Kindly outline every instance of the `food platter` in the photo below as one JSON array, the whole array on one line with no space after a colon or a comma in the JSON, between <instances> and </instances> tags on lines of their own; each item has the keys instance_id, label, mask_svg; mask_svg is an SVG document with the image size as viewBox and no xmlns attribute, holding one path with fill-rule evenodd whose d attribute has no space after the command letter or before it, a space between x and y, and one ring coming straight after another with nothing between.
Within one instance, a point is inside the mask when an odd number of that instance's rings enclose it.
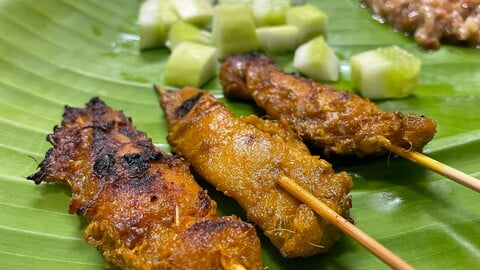
<instances>
[{"instance_id":1,"label":"food platter","mask_svg":"<svg viewBox=\"0 0 480 270\"><path fill-rule=\"evenodd\" d=\"M60 120L64 104L81 106L93 96L99 96L114 108L123 110L131 117L139 129L148 133L155 143L167 149L165 123L154 92L151 87L152 83L161 83L168 50L139 51L135 24L139 1L55 1L1 0L0 5L0 162L0 260L4 269L102 269L104 259L81 239L86 223L82 218L67 214L69 191L62 186L52 185L36 186L23 178L35 171L37 161L41 161L48 146L45 137ZM392 156L365 160L335 160L337 169L349 172L354 179L352 216L359 227L418 269L468 269L480 264L480 206L477 193L407 161ZM311 1L330 15L328 41L342 62L340 80L335 85L340 88L351 89L348 60L353 54L380 46L399 45L423 60L419 89L416 95L401 100L384 100L376 103L383 109L422 114L438 121L438 133L424 151L430 156L480 178L480 116L480 50L444 45L436 52L427 52L420 48L409 38L372 19L367 11L352 0L333 1ZM271 269L317 268L322 269L369 269L386 268L383 264L345 235L329 253L306 259L283 259L264 237L262 241L265 266ZM222 213L243 215L237 205L201 182L218 203ZM228 106L238 115L262 112L251 105L227 101ZM274 57L279 66L292 71L292 54ZM221 98L219 80L212 80L206 88Z\"/></svg>"}]
</instances>

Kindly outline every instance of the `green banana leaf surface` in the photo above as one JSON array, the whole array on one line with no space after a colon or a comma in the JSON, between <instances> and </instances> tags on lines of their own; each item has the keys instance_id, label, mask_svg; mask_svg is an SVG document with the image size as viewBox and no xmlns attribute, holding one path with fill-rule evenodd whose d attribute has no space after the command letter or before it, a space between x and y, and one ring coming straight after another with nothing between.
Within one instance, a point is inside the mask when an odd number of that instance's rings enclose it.
<instances>
[{"instance_id":1,"label":"green banana leaf surface","mask_svg":"<svg viewBox=\"0 0 480 270\"><path fill-rule=\"evenodd\" d=\"M24 178L33 173L49 146L44 137L60 122L64 105L81 106L93 96L99 96L114 108L123 110L140 130L147 132L155 143L167 149L165 122L152 87L153 82L162 85L162 76L169 53L167 49L139 52L136 19L140 0L99 1L95 0L0 0L0 269L102 269L104 262L101 255L82 240L86 223L82 217L67 214L70 192L66 186L44 184L37 186ZM418 269L472 269L480 267L480 198L479 194L415 164L391 155L363 160L340 158L331 159L337 170L346 170L354 179L352 216L359 227ZM434 140L424 149L426 154L476 177L480 177L480 49L444 45L438 51L428 52L420 48L408 37L372 19L370 13L353 0L312 1L329 15L328 41L341 61L341 79L334 85L351 91L348 60L353 54L378 47L396 44L422 59L422 70L418 92L406 99L377 101L381 108L392 111L412 112L435 119L439 126ZM308 258L283 259L266 238L262 236L263 257L266 269L384 269L388 267L346 235L328 253ZM217 200L222 214L244 214L235 203L201 180L200 184ZM263 114L254 105L225 101L236 115ZM279 66L293 72L291 54L274 57ZM217 78L206 86L218 97L223 97Z\"/></svg>"}]
</instances>

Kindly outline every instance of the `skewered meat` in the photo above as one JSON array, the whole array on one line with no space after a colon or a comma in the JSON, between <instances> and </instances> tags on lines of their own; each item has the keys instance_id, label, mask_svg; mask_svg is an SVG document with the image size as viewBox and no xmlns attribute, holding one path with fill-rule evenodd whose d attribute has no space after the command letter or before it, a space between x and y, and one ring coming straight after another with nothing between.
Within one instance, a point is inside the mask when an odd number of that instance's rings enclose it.
<instances>
[{"instance_id":1,"label":"skewered meat","mask_svg":"<svg viewBox=\"0 0 480 270\"><path fill-rule=\"evenodd\" d=\"M247 218L258 225L285 257L307 256L326 251L339 238L340 233L333 225L314 213L312 209L298 201L277 184L277 179L281 176L289 177L308 190L339 214L348 218L348 213L351 206L351 199L348 193L352 183L351 178L345 172L335 173L329 163L310 154L307 148L293 131L276 121L265 121L253 115L237 118L209 93L193 88L185 88L179 91L169 91L161 93L161 104L165 112L169 129L168 141L176 153L186 158L198 173L226 195L235 199L247 212Z\"/></svg>"},{"instance_id":2,"label":"skewered meat","mask_svg":"<svg viewBox=\"0 0 480 270\"><path fill-rule=\"evenodd\" d=\"M40 170L28 178L38 184L42 182L59 182L69 185L72 190L69 212L84 216L89 222L84 239L90 244L96 246L105 258L107 268L119 269L262 269L260 244L253 226L243 222L234 216L218 218L216 214L216 205L194 180L185 161L166 154L155 148L146 134L137 130L121 111L114 111L97 98L93 98L84 109L66 107L62 127L54 127L54 133L46 137L54 145L47 153L45 159L40 165Z\"/></svg>"},{"instance_id":3,"label":"skewered meat","mask_svg":"<svg viewBox=\"0 0 480 270\"><path fill-rule=\"evenodd\" d=\"M415 41L421 46L427 49L437 49L440 45L441 40L450 43L466 43L472 46L480 46L480 0L362 0L375 15L387 21L391 26L400 31L414 34Z\"/></svg>"},{"instance_id":4,"label":"skewered meat","mask_svg":"<svg viewBox=\"0 0 480 270\"><path fill-rule=\"evenodd\" d=\"M412 114L404 115L399 112L390 113L378 109L375 104L354 94L337 90L327 85L320 84L308 79L285 73L277 68L269 58L255 54L243 54L229 56L221 66L220 80L226 94L232 97L242 99L252 99L273 118L288 122L297 133L308 143L322 148L325 154L356 155L360 157L375 154L382 154L387 152L378 141L376 136L383 136L393 144L404 148L419 151L432 139L437 125L433 120Z\"/></svg>"}]
</instances>

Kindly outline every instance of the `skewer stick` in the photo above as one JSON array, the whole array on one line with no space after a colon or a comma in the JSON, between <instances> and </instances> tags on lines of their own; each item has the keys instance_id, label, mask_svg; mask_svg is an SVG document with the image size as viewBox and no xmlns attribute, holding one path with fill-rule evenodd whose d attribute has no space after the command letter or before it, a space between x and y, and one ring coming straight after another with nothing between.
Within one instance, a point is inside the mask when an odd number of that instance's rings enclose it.
<instances>
[{"instance_id":1,"label":"skewer stick","mask_svg":"<svg viewBox=\"0 0 480 270\"><path fill-rule=\"evenodd\" d=\"M309 192L289 178L285 176L281 176L278 180L279 185L299 200L306 204L322 217L329 221L342 231L350 236L381 260L393 268L402 270L406 269L410 270L414 268L392 252L341 216L315 197Z\"/></svg>"},{"instance_id":2,"label":"skewer stick","mask_svg":"<svg viewBox=\"0 0 480 270\"><path fill-rule=\"evenodd\" d=\"M442 175L475 191L480 192L480 180L449 166L416 151L410 151L398 146L392 144L389 140L382 136L379 136L377 139L385 148L393 152L398 155L403 157L429 169Z\"/></svg>"}]
</instances>

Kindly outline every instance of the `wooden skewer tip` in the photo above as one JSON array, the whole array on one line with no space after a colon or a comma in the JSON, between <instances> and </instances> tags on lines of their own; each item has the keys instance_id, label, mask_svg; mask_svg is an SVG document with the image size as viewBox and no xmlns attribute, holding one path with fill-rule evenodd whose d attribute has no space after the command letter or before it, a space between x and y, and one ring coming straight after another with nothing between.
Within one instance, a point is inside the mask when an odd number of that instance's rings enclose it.
<instances>
[{"instance_id":1,"label":"wooden skewer tip","mask_svg":"<svg viewBox=\"0 0 480 270\"><path fill-rule=\"evenodd\" d=\"M309 206L318 214L333 224L342 231L350 236L385 263L394 269L409 270L414 269L413 267L404 261L402 259L365 233L333 210L291 179L285 176L281 176L278 180L279 185L299 200Z\"/></svg>"},{"instance_id":2,"label":"wooden skewer tip","mask_svg":"<svg viewBox=\"0 0 480 270\"><path fill-rule=\"evenodd\" d=\"M401 147L392 144L389 140L382 136L378 136L377 138L380 143L387 149L394 153L418 164L442 175L475 191L480 192L480 180L445 164L440 162L421 153L414 151L407 150Z\"/></svg>"}]
</instances>

